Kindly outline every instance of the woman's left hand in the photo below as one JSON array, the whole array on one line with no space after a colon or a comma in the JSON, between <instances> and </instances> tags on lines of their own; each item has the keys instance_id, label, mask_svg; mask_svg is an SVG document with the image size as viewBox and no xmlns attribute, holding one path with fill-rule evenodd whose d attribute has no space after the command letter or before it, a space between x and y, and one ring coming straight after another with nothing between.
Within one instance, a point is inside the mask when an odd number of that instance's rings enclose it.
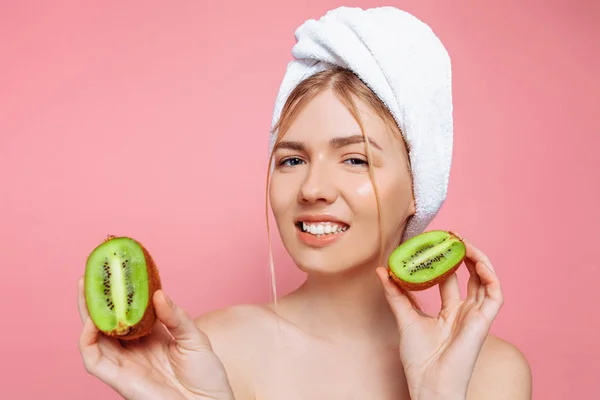
<instances>
[{"instance_id":1,"label":"woman's left hand","mask_svg":"<svg viewBox=\"0 0 600 400\"><path fill-rule=\"evenodd\" d=\"M462 300L456 273L439 285L442 304L439 314L434 317L427 316L414 306L407 293L390 280L387 268L380 267L376 270L384 287L387 299L397 319L400 339L399 350L411 396L415 400L445 399L452 400L465 400L469 384L477 359L490 328L503 303L503 296L499 280L488 258L479 249L465 241L467 250L464 262L470 273L466 298Z\"/></svg>"}]
</instances>

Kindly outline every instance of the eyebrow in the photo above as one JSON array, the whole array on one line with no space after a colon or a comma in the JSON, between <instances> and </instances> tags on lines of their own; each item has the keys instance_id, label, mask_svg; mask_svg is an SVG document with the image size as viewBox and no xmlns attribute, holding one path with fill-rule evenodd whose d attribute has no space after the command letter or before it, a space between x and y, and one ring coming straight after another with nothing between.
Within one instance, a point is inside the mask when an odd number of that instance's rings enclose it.
<instances>
[{"instance_id":1,"label":"eyebrow","mask_svg":"<svg viewBox=\"0 0 600 400\"><path fill-rule=\"evenodd\" d=\"M362 134L356 134L351 136L339 137L331 139L330 142L331 147L338 149L349 145L356 144L365 143L365 140ZM304 143L299 141L282 141L277 145L276 150L281 149L285 149L297 151L304 151L305 147ZM378 149L382 151L382 147L375 141L370 137L368 136L369 144Z\"/></svg>"}]
</instances>

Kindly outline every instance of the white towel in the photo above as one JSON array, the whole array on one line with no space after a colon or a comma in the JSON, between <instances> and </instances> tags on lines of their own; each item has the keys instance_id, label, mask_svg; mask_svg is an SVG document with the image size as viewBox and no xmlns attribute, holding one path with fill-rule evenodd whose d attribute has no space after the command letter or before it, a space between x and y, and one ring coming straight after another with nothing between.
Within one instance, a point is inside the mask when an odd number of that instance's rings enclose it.
<instances>
[{"instance_id":1,"label":"white towel","mask_svg":"<svg viewBox=\"0 0 600 400\"><path fill-rule=\"evenodd\" d=\"M289 63L277 96L274 109L272 128L278 119L288 95L299 82L315 73L332 66L340 66L352 71L375 92L392 113L408 146L413 177L416 213L408 223L404 240L424 231L441 207L446 197L451 163L453 142L453 127L451 83L451 62L446 49L430 27L409 13L392 7L382 7L368 9L341 7L328 12L318 20L309 19L296 29L295 36L297 41L292 50L293 60ZM277 132L271 135L269 151L272 151Z\"/></svg>"}]
</instances>

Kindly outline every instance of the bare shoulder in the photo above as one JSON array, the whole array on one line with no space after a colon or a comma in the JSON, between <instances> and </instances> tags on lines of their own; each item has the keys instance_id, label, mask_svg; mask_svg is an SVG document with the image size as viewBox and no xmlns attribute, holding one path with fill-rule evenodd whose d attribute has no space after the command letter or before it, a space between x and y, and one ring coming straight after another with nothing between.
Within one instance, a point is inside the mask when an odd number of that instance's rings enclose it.
<instances>
[{"instance_id":1,"label":"bare shoulder","mask_svg":"<svg viewBox=\"0 0 600 400\"><path fill-rule=\"evenodd\" d=\"M261 305L243 304L215 310L199 316L194 319L196 326L208 336L213 350L221 360L225 367L236 398L237 399L254 400L253 377L252 372L258 373L261 367L257 365L257 361L265 358L260 356L268 350L265 344L269 327L269 321L273 320L274 316L267 307Z\"/></svg>"},{"instance_id":2,"label":"bare shoulder","mask_svg":"<svg viewBox=\"0 0 600 400\"><path fill-rule=\"evenodd\" d=\"M215 351L226 356L230 353L234 353L237 358L249 352L254 352L264 340L264 335L271 325L275 317L273 313L265 306L256 304L243 304L215 310L199 316L195 318L196 325L208 336Z\"/></svg>"},{"instance_id":3,"label":"bare shoulder","mask_svg":"<svg viewBox=\"0 0 600 400\"><path fill-rule=\"evenodd\" d=\"M468 399L489 400L530 400L532 396L532 378L530 366L523 353L513 344L494 335L489 335L484 343L473 374L469 388Z\"/></svg>"},{"instance_id":4,"label":"bare shoulder","mask_svg":"<svg viewBox=\"0 0 600 400\"><path fill-rule=\"evenodd\" d=\"M249 330L256 330L261 328L262 324L266 318L272 318L271 314L265 306L257 304L242 304L211 311L195 318L196 325L209 336L214 336L216 340L224 336L228 338L232 338L240 335L246 337Z\"/></svg>"}]
</instances>

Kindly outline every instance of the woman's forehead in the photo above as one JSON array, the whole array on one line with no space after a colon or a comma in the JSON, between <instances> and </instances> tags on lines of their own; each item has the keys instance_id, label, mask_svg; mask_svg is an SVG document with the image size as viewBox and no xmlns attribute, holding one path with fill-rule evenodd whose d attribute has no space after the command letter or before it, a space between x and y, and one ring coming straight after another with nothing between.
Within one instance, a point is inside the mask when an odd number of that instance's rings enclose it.
<instances>
[{"instance_id":1,"label":"woman's forehead","mask_svg":"<svg viewBox=\"0 0 600 400\"><path fill-rule=\"evenodd\" d=\"M347 106L334 96L330 94L324 94L317 97L307 104L290 125L281 141L303 142L305 146L314 145L324 145L333 147L364 142L361 126ZM365 132L371 144L382 149L390 146L394 136L383 119L363 104L357 103L359 116Z\"/></svg>"}]
</instances>

